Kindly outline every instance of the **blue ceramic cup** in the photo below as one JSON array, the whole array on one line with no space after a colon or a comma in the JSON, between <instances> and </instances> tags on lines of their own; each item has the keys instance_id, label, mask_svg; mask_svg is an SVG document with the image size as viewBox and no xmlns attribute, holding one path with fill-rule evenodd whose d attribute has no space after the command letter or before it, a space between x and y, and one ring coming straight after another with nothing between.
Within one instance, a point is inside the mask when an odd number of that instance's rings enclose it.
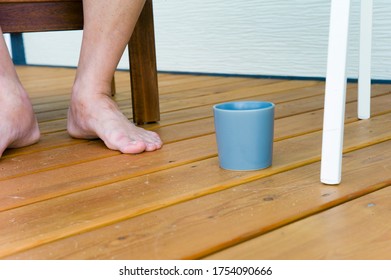
<instances>
[{"instance_id":1,"label":"blue ceramic cup","mask_svg":"<svg viewBox=\"0 0 391 280\"><path fill-rule=\"evenodd\" d=\"M254 101L240 101L238 102L231 102L219 104L213 106L215 126L220 167L224 169L242 171L246 171L263 169L271 166L273 154L274 122L274 112L275 106L272 102Z\"/></svg>"}]
</instances>

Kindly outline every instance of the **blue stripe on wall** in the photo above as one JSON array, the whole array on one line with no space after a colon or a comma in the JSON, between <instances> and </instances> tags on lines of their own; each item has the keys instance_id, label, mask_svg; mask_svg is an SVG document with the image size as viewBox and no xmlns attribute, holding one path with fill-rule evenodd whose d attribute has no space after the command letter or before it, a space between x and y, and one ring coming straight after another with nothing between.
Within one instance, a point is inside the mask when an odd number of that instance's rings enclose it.
<instances>
[{"instance_id":1,"label":"blue stripe on wall","mask_svg":"<svg viewBox=\"0 0 391 280\"><path fill-rule=\"evenodd\" d=\"M255 78L260 78L266 79L268 78L273 79L277 79L300 80L314 80L325 81L325 77L311 77L297 76L291 75L293 76L281 75L264 75L242 74L232 74L216 73L196 72L174 71L158 71L158 73L172 74L191 75L202 75L211 76L232 77ZM371 79L371 83L374 84L391 84L391 80L385 79ZM348 77L347 82L353 83L357 83L359 79L355 78L349 78ZM128 70L123 70L126 71Z\"/></svg>"},{"instance_id":2,"label":"blue stripe on wall","mask_svg":"<svg viewBox=\"0 0 391 280\"><path fill-rule=\"evenodd\" d=\"M23 34L21 33L12 33L10 34L11 44L11 48L13 61L15 65L26 65L25 48L24 50Z\"/></svg>"}]
</instances>

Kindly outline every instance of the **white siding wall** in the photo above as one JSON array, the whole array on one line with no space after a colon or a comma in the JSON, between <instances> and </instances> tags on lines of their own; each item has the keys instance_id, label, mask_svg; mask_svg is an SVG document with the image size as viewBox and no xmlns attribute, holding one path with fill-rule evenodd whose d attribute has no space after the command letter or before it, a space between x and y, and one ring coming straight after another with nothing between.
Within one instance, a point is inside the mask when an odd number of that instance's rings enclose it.
<instances>
[{"instance_id":1,"label":"white siding wall","mask_svg":"<svg viewBox=\"0 0 391 280\"><path fill-rule=\"evenodd\" d=\"M330 0L250 0L238 1L216 0L154 0L154 6L158 69L162 71L173 71L288 76L321 77L325 76L330 4ZM81 40L81 31L71 32L58 32L25 34L25 41L27 62L33 64L76 66ZM374 0L373 67L373 78L391 80L391 6L389 0ZM349 51L348 77L357 77L358 57L358 34L359 0L353 0L353 4ZM127 51L120 63L119 68L128 68L127 59Z\"/></svg>"},{"instance_id":2,"label":"white siding wall","mask_svg":"<svg viewBox=\"0 0 391 280\"><path fill-rule=\"evenodd\" d=\"M7 46L11 56L12 56L11 51L10 38L9 34L5 34L4 36L5 40Z\"/></svg>"}]
</instances>

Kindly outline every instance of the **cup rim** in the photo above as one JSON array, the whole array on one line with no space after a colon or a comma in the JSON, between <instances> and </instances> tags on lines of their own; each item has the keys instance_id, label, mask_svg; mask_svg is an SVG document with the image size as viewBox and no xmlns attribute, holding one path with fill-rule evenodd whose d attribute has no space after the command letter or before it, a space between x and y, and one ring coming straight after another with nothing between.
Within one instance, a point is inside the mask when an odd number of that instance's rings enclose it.
<instances>
[{"instance_id":1,"label":"cup rim","mask_svg":"<svg viewBox=\"0 0 391 280\"><path fill-rule=\"evenodd\" d=\"M233 101L216 104L213 107L214 110L234 112L263 111L273 109L275 106L275 104L271 102L267 101L255 101L250 100L246 101ZM259 105L263 105L266 107L261 107L245 108L241 109L240 106L243 105L247 105L245 104L250 104L254 105L255 104ZM237 107L235 107L229 108L230 105L235 106Z\"/></svg>"}]
</instances>

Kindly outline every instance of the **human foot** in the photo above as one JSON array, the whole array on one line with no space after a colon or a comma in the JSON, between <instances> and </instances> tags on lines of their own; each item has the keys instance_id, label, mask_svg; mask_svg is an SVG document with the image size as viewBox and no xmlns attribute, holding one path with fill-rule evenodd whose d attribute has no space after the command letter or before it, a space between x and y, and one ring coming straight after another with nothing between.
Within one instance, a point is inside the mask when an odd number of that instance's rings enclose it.
<instances>
[{"instance_id":1,"label":"human foot","mask_svg":"<svg viewBox=\"0 0 391 280\"><path fill-rule=\"evenodd\" d=\"M39 140L40 136L38 125L30 100L21 85L9 81L6 83L0 83L0 103L2 107L0 111L0 158L7 147L8 148L17 148L27 146L35 143Z\"/></svg>"},{"instance_id":2,"label":"human foot","mask_svg":"<svg viewBox=\"0 0 391 280\"><path fill-rule=\"evenodd\" d=\"M105 145L110 149L132 154L140 153L144 151L153 151L162 148L162 142L159 136L154 132L148 131L141 128L137 127L132 123L122 114L114 101L107 95L105 93L86 96L81 94L73 94L68 112L68 131L70 135L76 138L90 139L99 138L104 141Z\"/></svg>"}]
</instances>

